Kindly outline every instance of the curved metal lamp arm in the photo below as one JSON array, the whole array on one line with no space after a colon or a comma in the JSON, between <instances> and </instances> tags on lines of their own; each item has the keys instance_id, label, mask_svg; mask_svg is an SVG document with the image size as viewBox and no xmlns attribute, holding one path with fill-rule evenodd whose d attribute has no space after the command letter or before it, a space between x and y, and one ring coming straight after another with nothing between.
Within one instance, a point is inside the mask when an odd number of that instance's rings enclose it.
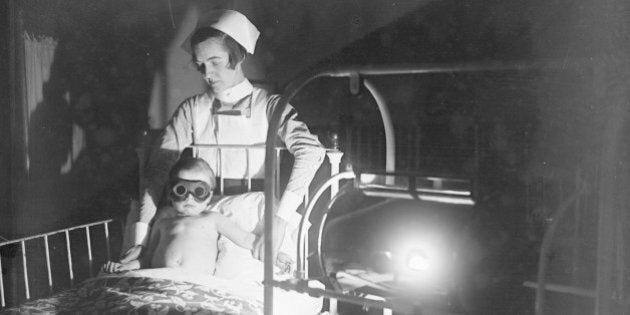
<instances>
[{"instance_id":1,"label":"curved metal lamp arm","mask_svg":"<svg viewBox=\"0 0 630 315\"><path fill-rule=\"evenodd\" d=\"M297 269L297 273L300 278L305 278L306 262L307 257L306 252L305 236L307 232L306 223L317 201L328 188L334 183L344 179L354 179L356 175L352 172L344 172L333 176L319 186L316 192L311 199L301 220L298 233L298 249L297 256L298 262Z\"/></svg>"},{"instance_id":2,"label":"curved metal lamp arm","mask_svg":"<svg viewBox=\"0 0 630 315\"><path fill-rule=\"evenodd\" d=\"M385 170L388 172L395 172L396 169L395 164L396 151L395 140L395 133L389 110L386 102L383 96L369 80L365 79L362 81L366 88L372 95L375 100L382 118L385 135L386 154L385 159ZM389 178L385 179L389 181Z\"/></svg>"}]
</instances>

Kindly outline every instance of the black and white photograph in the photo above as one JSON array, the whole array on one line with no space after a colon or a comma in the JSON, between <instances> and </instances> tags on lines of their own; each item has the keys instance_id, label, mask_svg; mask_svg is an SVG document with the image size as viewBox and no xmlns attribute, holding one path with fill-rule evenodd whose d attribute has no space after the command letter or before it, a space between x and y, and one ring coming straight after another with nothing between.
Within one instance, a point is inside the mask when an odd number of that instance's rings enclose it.
<instances>
[{"instance_id":1,"label":"black and white photograph","mask_svg":"<svg viewBox=\"0 0 630 315\"><path fill-rule=\"evenodd\" d=\"M613 0L0 0L0 314L456 315L630 315L630 1Z\"/></svg>"}]
</instances>

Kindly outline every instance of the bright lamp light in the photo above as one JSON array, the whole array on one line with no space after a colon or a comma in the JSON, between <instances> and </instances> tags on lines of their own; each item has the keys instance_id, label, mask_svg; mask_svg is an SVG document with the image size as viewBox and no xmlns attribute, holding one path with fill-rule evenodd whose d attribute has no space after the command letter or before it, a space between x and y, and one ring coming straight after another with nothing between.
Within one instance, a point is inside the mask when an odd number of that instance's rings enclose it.
<instances>
[{"instance_id":1,"label":"bright lamp light","mask_svg":"<svg viewBox=\"0 0 630 315\"><path fill-rule=\"evenodd\" d=\"M399 257L396 270L396 278L399 283L404 284L417 289L428 288L435 288L440 287L448 281L448 257L449 249L443 238L435 229L426 227L414 233L406 233L397 235L398 243L396 252Z\"/></svg>"},{"instance_id":2,"label":"bright lamp light","mask_svg":"<svg viewBox=\"0 0 630 315\"><path fill-rule=\"evenodd\" d=\"M419 272L428 271L430 268L430 260L426 253L419 249L411 251L407 256L406 262L407 268L413 271Z\"/></svg>"}]
</instances>

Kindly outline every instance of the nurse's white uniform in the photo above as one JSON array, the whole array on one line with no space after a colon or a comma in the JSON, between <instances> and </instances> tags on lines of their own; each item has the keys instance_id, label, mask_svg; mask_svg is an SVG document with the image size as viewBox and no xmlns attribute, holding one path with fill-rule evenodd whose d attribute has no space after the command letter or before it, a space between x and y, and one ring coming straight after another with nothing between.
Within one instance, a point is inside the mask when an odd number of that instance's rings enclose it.
<instances>
[{"instance_id":1,"label":"nurse's white uniform","mask_svg":"<svg viewBox=\"0 0 630 315\"><path fill-rule=\"evenodd\" d=\"M265 90L253 86L246 80L221 94L226 102L219 101L216 96L206 93L194 96L184 101L176 111L159 141L159 146L153 150L148 166L144 184L145 190L138 222L149 223L155 214L157 201L168 177L169 169L176 161L181 151L193 144L235 144L248 145L265 143L269 119L279 99L279 95L268 94ZM287 106L283 114L278 132L278 136L294 156L294 165L285 191L280 201L278 215L294 226L299 218L295 216L295 210L302 200L308 185L324 159L325 151L317 137L311 134L305 124L297 119L297 113L293 107ZM246 153L241 149L206 149L199 149L199 156L209 163L217 175L226 178L246 178L248 174L253 178L264 178L264 150L250 150L248 163Z\"/></svg>"},{"instance_id":2,"label":"nurse's white uniform","mask_svg":"<svg viewBox=\"0 0 630 315\"><path fill-rule=\"evenodd\" d=\"M158 145L152 151L142 184L144 188L139 214L135 216L130 213L129 221L136 222L127 234L131 234L132 245L146 243L148 232L148 225L155 215L157 202L160 198L170 170L183 150L193 144L228 144L251 145L265 143L268 127L268 122L279 99L279 95L273 95L262 89L254 86L245 78L238 84L217 94L209 92L188 98L177 109L161 137ZM301 203L306 190L314 175L324 159L325 151L317 137L311 134L305 124L297 119L297 114L294 108L288 105L282 114L278 136L294 157L293 168L286 188L280 199L277 215L288 222L288 228L297 226L301 217L295 211ZM264 150L250 150L249 154L240 149L204 149L199 151L199 155L210 164L217 176L224 178L264 178ZM241 13L230 10L223 10L213 17L214 22L208 26L224 32L245 48L248 53L253 53L260 33L252 23Z\"/></svg>"}]
</instances>

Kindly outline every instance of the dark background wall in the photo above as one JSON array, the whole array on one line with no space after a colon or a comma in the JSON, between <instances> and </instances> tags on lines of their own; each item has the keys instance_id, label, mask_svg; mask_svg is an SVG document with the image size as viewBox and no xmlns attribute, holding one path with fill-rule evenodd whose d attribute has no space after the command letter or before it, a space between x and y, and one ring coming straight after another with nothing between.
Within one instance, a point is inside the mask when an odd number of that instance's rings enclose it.
<instances>
[{"instance_id":1,"label":"dark background wall","mask_svg":"<svg viewBox=\"0 0 630 315\"><path fill-rule=\"evenodd\" d=\"M0 133L2 136L0 142L0 182L0 213L4 216L0 222L0 236L6 237L11 233L12 219L10 210L10 189L11 185L10 166L11 151L10 112L11 108L9 99L10 89L9 80L2 80L0 83ZM3 1L0 5L0 15L4 17L0 21L0 42L9 43L9 18L8 1ZM0 77L9 78L9 45L5 44L0 47Z\"/></svg>"}]
</instances>

